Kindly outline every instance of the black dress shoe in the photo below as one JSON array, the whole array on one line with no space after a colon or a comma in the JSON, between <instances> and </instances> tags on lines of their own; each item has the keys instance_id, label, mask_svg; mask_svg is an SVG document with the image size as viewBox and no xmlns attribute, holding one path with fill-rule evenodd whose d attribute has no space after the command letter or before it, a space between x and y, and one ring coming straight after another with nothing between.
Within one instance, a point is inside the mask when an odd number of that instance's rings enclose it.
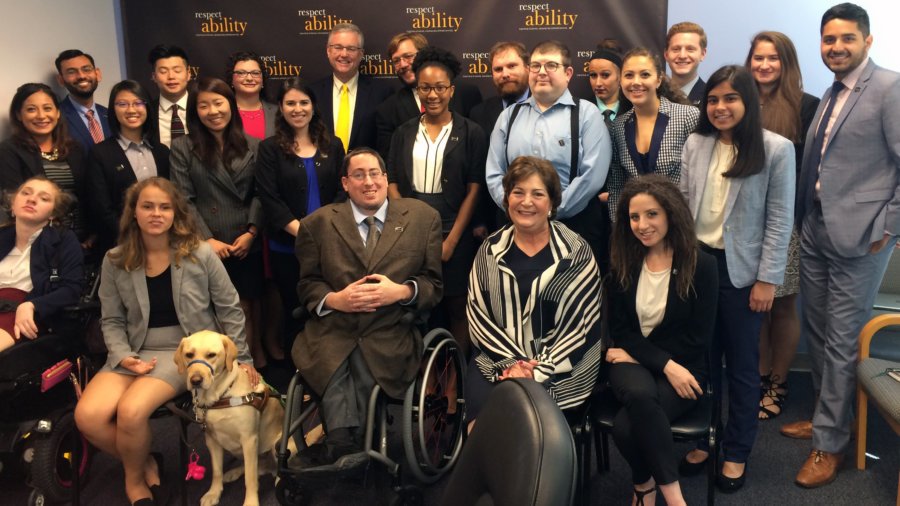
<instances>
[{"instance_id":1,"label":"black dress shoe","mask_svg":"<svg viewBox=\"0 0 900 506\"><path fill-rule=\"evenodd\" d=\"M164 497L165 491L162 485L164 478L164 466L163 455L158 452L151 452L150 455L153 458L157 465L158 476L160 480L160 484L152 485L148 487L152 495L153 500L161 504L165 504L168 497Z\"/></svg>"},{"instance_id":2,"label":"black dress shoe","mask_svg":"<svg viewBox=\"0 0 900 506\"><path fill-rule=\"evenodd\" d=\"M156 506L156 502L153 499L149 498L142 498L132 503L132 506Z\"/></svg>"},{"instance_id":3,"label":"black dress shoe","mask_svg":"<svg viewBox=\"0 0 900 506\"><path fill-rule=\"evenodd\" d=\"M696 463L688 461L686 453L679 463L678 469L681 476L695 476L701 474L706 469L708 458L700 462Z\"/></svg>"},{"instance_id":4,"label":"black dress shoe","mask_svg":"<svg viewBox=\"0 0 900 506\"><path fill-rule=\"evenodd\" d=\"M300 465L305 468L325 466L333 464L343 456L360 452L360 448L356 444L342 442L330 443L326 439L326 442L313 445L306 448L299 453Z\"/></svg>"},{"instance_id":5,"label":"black dress shoe","mask_svg":"<svg viewBox=\"0 0 900 506\"><path fill-rule=\"evenodd\" d=\"M742 488L745 482L747 471L745 463L744 472L738 478L731 478L726 476L720 472L717 476L716 481L717 486L723 493L732 493L737 491Z\"/></svg>"}]
</instances>

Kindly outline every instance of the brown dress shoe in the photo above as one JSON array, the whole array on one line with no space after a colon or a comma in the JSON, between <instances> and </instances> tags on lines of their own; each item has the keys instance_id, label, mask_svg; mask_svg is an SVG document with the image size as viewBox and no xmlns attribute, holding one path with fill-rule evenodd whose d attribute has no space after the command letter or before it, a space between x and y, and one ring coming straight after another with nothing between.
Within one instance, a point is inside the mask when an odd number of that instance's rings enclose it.
<instances>
[{"instance_id":1,"label":"brown dress shoe","mask_svg":"<svg viewBox=\"0 0 900 506\"><path fill-rule=\"evenodd\" d=\"M812 439L813 426L811 420L804 420L800 421L794 422L783 425L780 430L781 434L787 437L798 439Z\"/></svg>"},{"instance_id":2,"label":"brown dress shoe","mask_svg":"<svg viewBox=\"0 0 900 506\"><path fill-rule=\"evenodd\" d=\"M843 454L835 454L826 452L819 450L813 450L798 473L795 482L799 486L807 488L815 488L832 482L836 477L837 471L843 458Z\"/></svg>"}]
</instances>

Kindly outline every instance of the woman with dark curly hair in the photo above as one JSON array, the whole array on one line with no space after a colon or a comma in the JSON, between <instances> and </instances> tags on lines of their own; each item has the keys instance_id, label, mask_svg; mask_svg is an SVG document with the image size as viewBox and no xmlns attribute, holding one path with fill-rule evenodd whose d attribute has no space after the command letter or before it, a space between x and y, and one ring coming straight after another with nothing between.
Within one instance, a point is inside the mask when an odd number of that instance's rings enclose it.
<instances>
[{"instance_id":1,"label":"woman with dark curly hair","mask_svg":"<svg viewBox=\"0 0 900 506\"><path fill-rule=\"evenodd\" d=\"M399 126L392 138L388 163L389 193L391 198L407 197L422 200L436 209L441 215L443 227L442 259L443 263L444 297L437 310L444 312L450 330L466 355L469 350L468 326L465 315L465 298L467 287L467 275L474 259L475 247L471 223L478 199L479 189L483 183L487 145L484 132L476 123L450 110L449 105L455 89L453 83L461 71L461 65L453 54L443 49L429 46L419 50L412 65L417 81L416 89L424 108L424 114Z\"/></svg>"},{"instance_id":2,"label":"woman with dark curly hair","mask_svg":"<svg viewBox=\"0 0 900 506\"><path fill-rule=\"evenodd\" d=\"M263 61L256 53L249 51L238 51L231 54L226 65L224 80L229 83L234 91L238 110L243 123L243 127L246 134L261 140L269 137L275 134L275 126L277 106L263 99L265 87L267 83L268 72Z\"/></svg>"},{"instance_id":3,"label":"woman with dark curly hair","mask_svg":"<svg viewBox=\"0 0 900 506\"><path fill-rule=\"evenodd\" d=\"M671 436L671 422L690 409L701 395L708 373L707 356L715 320L718 278L715 258L700 250L695 234L693 218L678 188L663 175L652 174L631 179L623 188L612 236L612 280L610 294L610 335L614 344L606 351L611 387L623 406L615 417L613 433L616 444L632 470L635 504L656 504L654 493L659 489L668 505L685 504L678 480L677 460Z\"/></svg>"}]
</instances>

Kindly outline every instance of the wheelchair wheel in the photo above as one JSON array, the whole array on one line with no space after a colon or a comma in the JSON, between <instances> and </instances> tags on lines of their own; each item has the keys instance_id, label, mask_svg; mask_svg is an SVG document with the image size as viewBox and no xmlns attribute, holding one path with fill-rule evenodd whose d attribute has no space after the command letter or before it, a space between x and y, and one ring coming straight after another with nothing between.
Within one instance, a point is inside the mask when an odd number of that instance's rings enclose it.
<instances>
[{"instance_id":1,"label":"wheelchair wheel","mask_svg":"<svg viewBox=\"0 0 900 506\"><path fill-rule=\"evenodd\" d=\"M425 347L420 375L405 393L403 414L403 444L409 471L422 483L434 483L454 465L463 444L464 412L465 403L463 393L465 374L465 363L460 349L450 333L442 329L435 329L424 337Z\"/></svg>"},{"instance_id":2,"label":"wheelchair wheel","mask_svg":"<svg viewBox=\"0 0 900 506\"><path fill-rule=\"evenodd\" d=\"M37 494L43 496L49 503L65 502L70 500L73 474L72 467L73 450L76 444L80 445L80 460L77 464L77 469L81 482L84 482L89 466L91 454L88 442L77 430L74 420L74 415L71 411L62 415L54 425L52 431L45 436L37 436L33 444L33 460L30 466L31 485Z\"/></svg>"},{"instance_id":3,"label":"wheelchair wheel","mask_svg":"<svg viewBox=\"0 0 900 506\"><path fill-rule=\"evenodd\" d=\"M299 485L291 478L280 478L275 485L275 493L278 503L283 506L302 506L306 499L305 495Z\"/></svg>"}]
</instances>

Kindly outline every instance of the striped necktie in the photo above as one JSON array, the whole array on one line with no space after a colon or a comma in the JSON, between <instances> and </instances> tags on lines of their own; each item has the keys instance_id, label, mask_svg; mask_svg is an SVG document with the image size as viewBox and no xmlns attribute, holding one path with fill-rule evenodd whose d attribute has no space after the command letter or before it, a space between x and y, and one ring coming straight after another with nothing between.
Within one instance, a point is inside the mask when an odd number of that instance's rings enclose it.
<instances>
[{"instance_id":1,"label":"striped necktie","mask_svg":"<svg viewBox=\"0 0 900 506\"><path fill-rule=\"evenodd\" d=\"M95 144L102 142L104 139L104 135L100 126L98 122L95 117L93 109L89 109L85 112L88 122L88 128L91 136Z\"/></svg>"},{"instance_id":2,"label":"striped necktie","mask_svg":"<svg viewBox=\"0 0 900 506\"><path fill-rule=\"evenodd\" d=\"M179 106L177 104L173 104L171 107L172 114L170 127L171 139L173 141L181 136L185 135L185 128L183 122L178 114L178 110Z\"/></svg>"}]
</instances>

